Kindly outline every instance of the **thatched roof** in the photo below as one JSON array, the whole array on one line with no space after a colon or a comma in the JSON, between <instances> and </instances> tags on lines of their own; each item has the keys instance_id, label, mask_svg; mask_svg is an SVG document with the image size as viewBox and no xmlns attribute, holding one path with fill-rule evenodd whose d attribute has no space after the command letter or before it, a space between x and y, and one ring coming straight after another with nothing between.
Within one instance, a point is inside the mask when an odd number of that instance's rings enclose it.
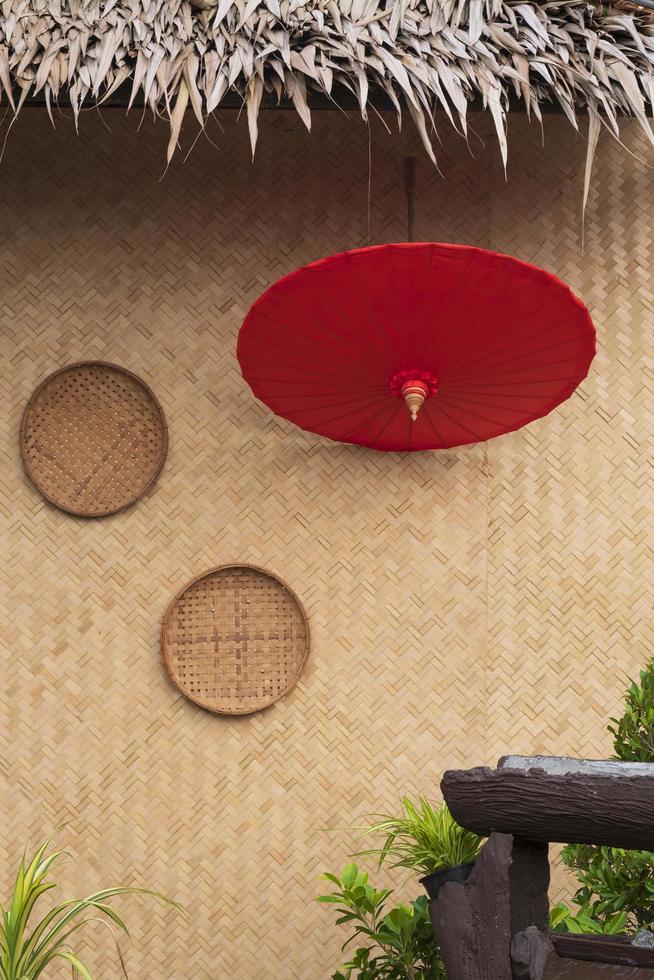
<instances>
[{"instance_id":1,"label":"thatched roof","mask_svg":"<svg viewBox=\"0 0 654 980\"><path fill-rule=\"evenodd\" d=\"M305 124L310 127L309 91L331 95L337 85L354 92L365 120L372 91L383 91L399 114L406 110L413 118L428 152L433 155L435 110L442 109L460 132L466 135L466 114L471 101L479 101L492 114L503 158L507 156L506 116L512 101L522 100L528 112L540 119L543 103L556 103L576 128L580 112L588 114L589 161L602 124L618 137L620 115L634 116L652 140L645 104L654 102L654 29L651 12L594 6L582 0L538 3L526 0L81 0L0 0L0 90L16 112L27 98L42 92L49 106L65 93L77 114L84 101L102 99L127 83L131 85L131 100L141 97L153 110L169 117L171 126L170 158L176 146L184 111L190 105L200 125L229 93L238 92L245 106L253 147L257 138L257 119L264 91L290 99Z\"/></svg>"}]
</instances>

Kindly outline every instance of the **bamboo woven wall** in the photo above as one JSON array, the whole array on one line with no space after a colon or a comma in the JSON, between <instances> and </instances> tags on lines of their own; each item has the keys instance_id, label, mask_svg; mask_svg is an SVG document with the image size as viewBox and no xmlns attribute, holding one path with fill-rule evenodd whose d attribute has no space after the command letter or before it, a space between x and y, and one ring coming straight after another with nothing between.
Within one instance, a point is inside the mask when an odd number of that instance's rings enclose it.
<instances>
[{"instance_id":1,"label":"bamboo woven wall","mask_svg":"<svg viewBox=\"0 0 654 980\"><path fill-rule=\"evenodd\" d=\"M328 832L395 805L402 792L435 794L443 768L493 761L506 750L601 755L610 750L605 719L617 710L624 674L636 671L654 647L651 605L654 577L652 444L654 405L651 257L653 244L652 171L606 139L600 150L582 255L579 215L584 144L561 119L548 119L545 151L537 128L512 119L510 180L504 184L494 144L446 142L440 179L420 156L417 233L420 238L488 245L543 265L566 279L589 302L599 330L600 350L590 377L571 401L546 420L486 445L437 454L385 455L329 443L295 430L250 399L233 354L239 324L250 303L270 282L300 263L366 242L367 132L339 113L319 113L308 136L291 114L264 113L257 160L251 166L246 128L227 112L211 134L219 149L200 139L185 165L180 155L161 182L166 128L116 114L85 118L79 139L65 119L53 131L43 113L25 113L10 136L0 180L0 302L3 469L0 475L2 680L0 684L0 884L5 892L21 845L70 820L60 839L78 855L63 873L69 892L131 880L146 881L189 905L189 921L140 899L123 903L134 932L126 953L131 976L153 980L324 980L337 962L339 941L328 910L313 905L318 871L338 868L355 843L347 832ZM171 439L169 459L155 491L129 512L91 523L49 508L22 475L18 450L19 415L34 386L52 369L83 357L121 362L150 383L167 413ZM159 663L158 630L169 597L194 574L230 559L250 561L276 571L297 591L309 614L313 641L307 672L289 697L266 713L235 720L211 717L172 689ZM402 157L417 147L410 135L388 137L377 123L373 130L371 241L405 238ZM87 955L103 980L118 977L109 936L99 931ZM632 129L624 128L632 149L646 153Z\"/></svg>"}]
</instances>

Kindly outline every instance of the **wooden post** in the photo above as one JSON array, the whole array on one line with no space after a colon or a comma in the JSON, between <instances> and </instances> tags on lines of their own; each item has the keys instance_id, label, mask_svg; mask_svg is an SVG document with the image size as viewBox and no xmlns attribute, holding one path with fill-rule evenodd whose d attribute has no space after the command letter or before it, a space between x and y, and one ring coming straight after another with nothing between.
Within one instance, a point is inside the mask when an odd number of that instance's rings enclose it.
<instances>
[{"instance_id":1,"label":"wooden post","mask_svg":"<svg viewBox=\"0 0 654 980\"><path fill-rule=\"evenodd\" d=\"M511 939L531 926L546 931L549 924L549 903L548 894L550 879L550 871L548 855L549 848L546 843L514 839L509 870Z\"/></svg>"},{"instance_id":2,"label":"wooden post","mask_svg":"<svg viewBox=\"0 0 654 980\"><path fill-rule=\"evenodd\" d=\"M430 910L433 929L443 957L448 980L512 980L510 960L511 930L509 873L513 840L509 835L494 834L482 849L466 885L449 883L443 886L436 900L431 903Z\"/></svg>"},{"instance_id":3,"label":"wooden post","mask_svg":"<svg viewBox=\"0 0 654 980\"><path fill-rule=\"evenodd\" d=\"M515 936L530 926L546 930L549 912L547 892L550 878L547 845L514 840L510 835L492 834L482 850L466 885L450 883L445 885L431 906L432 925L442 953L449 980L512 980L511 945Z\"/></svg>"},{"instance_id":4,"label":"wooden post","mask_svg":"<svg viewBox=\"0 0 654 980\"><path fill-rule=\"evenodd\" d=\"M405 188L407 203L407 240L412 243L414 239L414 224L415 204L416 182L416 167L417 161L415 157L410 156L405 159Z\"/></svg>"}]
</instances>

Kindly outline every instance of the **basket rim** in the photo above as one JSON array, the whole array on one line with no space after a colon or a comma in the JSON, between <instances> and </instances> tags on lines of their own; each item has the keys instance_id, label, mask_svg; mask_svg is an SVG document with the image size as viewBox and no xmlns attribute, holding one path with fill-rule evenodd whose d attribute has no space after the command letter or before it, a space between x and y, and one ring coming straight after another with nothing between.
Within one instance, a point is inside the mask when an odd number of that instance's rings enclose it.
<instances>
[{"instance_id":1,"label":"basket rim","mask_svg":"<svg viewBox=\"0 0 654 980\"><path fill-rule=\"evenodd\" d=\"M22 414L19 433L20 451L24 471L31 483L46 501L60 511L82 519L98 519L121 513L128 509L149 492L157 481L166 462L169 448L169 429L164 411L160 401L150 386L143 378L121 365L105 360L84 359L66 364L48 374L33 390ZM37 397L45 387L60 375L84 367L100 367L112 370L124 375L136 382L144 389L155 405L161 420L162 444L160 456L148 482L138 493L120 507L110 511L105 510L80 512L60 503L41 487L31 469L25 453L26 431L30 412Z\"/></svg>"},{"instance_id":2,"label":"basket rim","mask_svg":"<svg viewBox=\"0 0 654 980\"><path fill-rule=\"evenodd\" d=\"M233 561L214 566L188 580L184 586L177 591L166 607L160 630L160 650L162 662L169 680L178 691L188 700L213 714L225 717L242 717L265 711L284 698L295 688L303 673L309 656L311 638L309 620L304 606L294 589L277 573L254 563L239 561ZM191 695L178 681L173 671L169 653L166 647L166 632L169 627L169 621L180 598L195 584L205 578L230 569L246 569L260 573L273 580L283 588L291 597L300 613L305 631L304 652L293 682L286 687L283 692L260 707L229 710L219 709L204 699Z\"/></svg>"}]
</instances>

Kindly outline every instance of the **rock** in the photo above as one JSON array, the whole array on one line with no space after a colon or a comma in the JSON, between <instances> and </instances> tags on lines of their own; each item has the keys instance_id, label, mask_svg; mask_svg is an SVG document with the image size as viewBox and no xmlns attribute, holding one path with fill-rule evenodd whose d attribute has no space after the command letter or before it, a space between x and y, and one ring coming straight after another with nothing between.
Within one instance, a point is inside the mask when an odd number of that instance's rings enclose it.
<instances>
[{"instance_id":1,"label":"rock","mask_svg":"<svg viewBox=\"0 0 654 980\"><path fill-rule=\"evenodd\" d=\"M633 939L631 943L632 946L646 948L654 948L654 932L647 930L640 930Z\"/></svg>"}]
</instances>

